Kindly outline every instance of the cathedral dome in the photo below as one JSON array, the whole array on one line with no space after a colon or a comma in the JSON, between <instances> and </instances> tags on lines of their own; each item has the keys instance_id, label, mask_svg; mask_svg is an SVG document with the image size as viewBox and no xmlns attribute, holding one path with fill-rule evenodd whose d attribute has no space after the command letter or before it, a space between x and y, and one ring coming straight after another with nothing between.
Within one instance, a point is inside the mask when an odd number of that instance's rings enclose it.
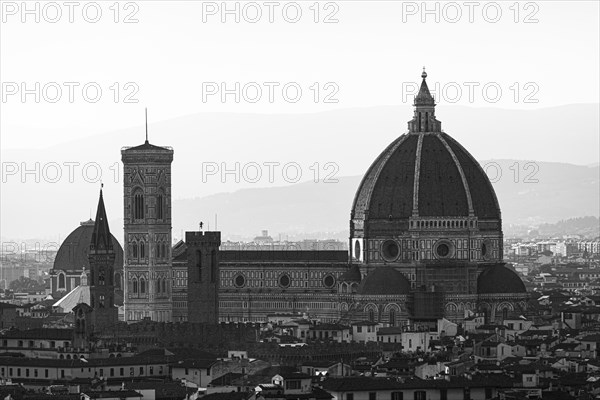
<instances>
[{"instance_id":1,"label":"cathedral dome","mask_svg":"<svg viewBox=\"0 0 600 400\"><path fill-rule=\"evenodd\" d=\"M90 250L90 246L94 229L94 221L91 219L81 223L80 226L70 233L61 245L56 255L53 267L54 270L77 271L81 271L85 268L88 272L90 268L88 257ZM121 270L123 266L123 249L115 237L111 235L113 246L115 253L115 270Z\"/></svg>"},{"instance_id":2,"label":"cathedral dome","mask_svg":"<svg viewBox=\"0 0 600 400\"><path fill-rule=\"evenodd\" d=\"M420 217L469 217L470 210L479 220L490 219L500 219L500 211L492 185L483 170L475 159L455 140L446 133L440 133L418 135L411 133L404 134L397 139L380 155L369 169L359 187L355 197L352 213L355 219L408 219L416 211Z\"/></svg>"},{"instance_id":3,"label":"cathedral dome","mask_svg":"<svg viewBox=\"0 0 600 400\"><path fill-rule=\"evenodd\" d=\"M483 169L470 153L448 134L442 132L440 122L435 118L434 101L423 78L419 94L415 98L415 116L409 123L409 132L396 139L377 157L364 176L355 195L351 213L352 222L350 226L360 229L363 222L365 231L370 221L401 222L413 217L425 218L430 217L436 218L475 217L479 221L494 221L487 225L489 229L500 230L500 208L493 188Z\"/></svg>"},{"instance_id":4,"label":"cathedral dome","mask_svg":"<svg viewBox=\"0 0 600 400\"><path fill-rule=\"evenodd\" d=\"M479 276L477 282L477 288L478 294L518 293L526 293L526 287L517 273L506 267L502 264L497 264L487 268Z\"/></svg>"},{"instance_id":5,"label":"cathedral dome","mask_svg":"<svg viewBox=\"0 0 600 400\"><path fill-rule=\"evenodd\" d=\"M402 273L391 267L384 266L376 268L367 275L358 287L358 294L365 295L408 295L411 289L411 285L407 278Z\"/></svg>"}]
</instances>

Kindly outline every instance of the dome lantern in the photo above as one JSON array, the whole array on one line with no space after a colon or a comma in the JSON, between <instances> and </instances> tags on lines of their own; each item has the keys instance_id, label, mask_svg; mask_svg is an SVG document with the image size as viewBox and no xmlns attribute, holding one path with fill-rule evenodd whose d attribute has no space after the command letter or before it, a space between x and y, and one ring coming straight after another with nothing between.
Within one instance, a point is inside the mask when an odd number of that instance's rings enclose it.
<instances>
[{"instance_id":1,"label":"dome lantern","mask_svg":"<svg viewBox=\"0 0 600 400\"><path fill-rule=\"evenodd\" d=\"M441 132L441 122L435 118L435 100L428 88L426 81L427 74L424 67L421 75L422 81L419 92L414 99L415 110L413 119L408 122L408 128L410 133L431 132Z\"/></svg>"}]
</instances>

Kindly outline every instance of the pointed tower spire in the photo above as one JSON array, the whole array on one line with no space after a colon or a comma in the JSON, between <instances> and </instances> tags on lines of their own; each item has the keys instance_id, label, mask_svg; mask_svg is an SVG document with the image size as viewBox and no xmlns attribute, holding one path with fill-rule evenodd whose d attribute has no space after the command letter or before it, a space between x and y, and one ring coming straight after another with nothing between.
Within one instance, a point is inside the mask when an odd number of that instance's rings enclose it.
<instances>
[{"instance_id":1,"label":"pointed tower spire","mask_svg":"<svg viewBox=\"0 0 600 400\"><path fill-rule=\"evenodd\" d=\"M423 67L423 71L421 75L422 81L419 92L414 99L415 110L413 119L408 122L408 126L409 132L415 133L426 132L441 132L441 123L435 117L435 100L430 92L426 82L427 74L425 71L425 67Z\"/></svg>"},{"instance_id":2,"label":"pointed tower spire","mask_svg":"<svg viewBox=\"0 0 600 400\"><path fill-rule=\"evenodd\" d=\"M94 228L91 240L91 250L99 250L112 251L112 241L103 199L102 184L99 199Z\"/></svg>"}]
</instances>

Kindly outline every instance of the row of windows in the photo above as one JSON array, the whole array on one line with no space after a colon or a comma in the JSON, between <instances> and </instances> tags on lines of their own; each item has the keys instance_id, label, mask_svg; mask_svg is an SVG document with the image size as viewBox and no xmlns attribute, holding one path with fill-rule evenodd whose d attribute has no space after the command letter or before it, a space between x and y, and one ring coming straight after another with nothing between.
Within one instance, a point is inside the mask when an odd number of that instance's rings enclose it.
<instances>
[{"instance_id":1,"label":"row of windows","mask_svg":"<svg viewBox=\"0 0 600 400\"><path fill-rule=\"evenodd\" d=\"M298 302L276 301L253 301L251 304L253 309L264 309L268 310L273 309L288 309L292 308L299 309L327 309L336 310L338 307L337 303L331 302ZM250 304L246 301L240 302L241 301L219 301L219 308L248 308Z\"/></svg>"},{"instance_id":2,"label":"row of windows","mask_svg":"<svg viewBox=\"0 0 600 400\"><path fill-rule=\"evenodd\" d=\"M412 394L412 400L427 400L427 392L424 390L415 390ZM395 391L390 393L389 400L404 400L404 392ZM387 395L379 394L379 396L377 392L369 392L368 397L369 400L383 400L387 398ZM439 388L439 400L448 400L448 390L445 388ZM471 400L471 393L470 388L466 387L463 389L463 393L462 400ZM485 398L491 398L493 394L492 392L492 388L485 388ZM345 400L354 400L354 393L345 393Z\"/></svg>"},{"instance_id":3,"label":"row of windows","mask_svg":"<svg viewBox=\"0 0 600 400\"><path fill-rule=\"evenodd\" d=\"M17 347L23 348L26 347L31 348L35 348L35 341L31 340L27 341L19 340L17 342ZM49 344L49 348L56 348L57 341L50 341ZM8 340L3 338L2 342L2 346L6 348L7 346L8 348ZM66 348L70 347L70 343L69 341L66 341L62 342L63 346L62 347ZM39 347L37 348L44 348L44 343L46 342L39 342ZM24 345L27 344L27 346Z\"/></svg>"},{"instance_id":4,"label":"row of windows","mask_svg":"<svg viewBox=\"0 0 600 400\"><path fill-rule=\"evenodd\" d=\"M174 277L179 278L187 278L188 276L187 270L177 270L173 269Z\"/></svg>"},{"instance_id":5,"label":"row of windows","mask_svg":"<svg viewBox=\"0 0 600 400\"><path fill-rule=\"evenodd\" d=\"M141 320L147 317L151 317L150 312L148 311L127 311L127 321L134 321ZM171 313L168 311L157 311L156 317L156 321L161 322L171 321Z\"/></svg>"},{"instance_id":6,"label":"row of windows","mask_svg":"<svg viewBox=\"0 0 600 400\"><path fill-rule=\"evenodd\" d=\"M431 249L438 239L427 239L417 240L404 239L396 241L404 250L427 249ZM468 249L468 243L472 249L479 249L484 241L489 241L493 248L498 248L498 239L471 239L470 241L467 239L450 239L451 243L459 249ZM369 250L379 250L381 244L381 240L368 241Z\"/></svg>"},{"instance_id":7,"label":"row of windows","mask_svg":"<svg viewBox=\"0 0 600 400\"><path fill-rule=\"evenodd\" d=\"M39 377L41 369L35 368L16 368L8 367L8 377L29 377L31 376L35 378ZM109 368L109 376L112 377L119 376L124 377L126 372L125 368L122 367L117 369L113 368ZM166 370L161 364L157 369L157 375L162 376ZM134 367L128 367L127 376L134 376L135 372ZM155 370L153 365L149 366L147 375L154 375ZM146 375L144 367L139 367L139 375ZM6 376L5 371L5 367L0 367L0 376ZM49 378L49 370L45 368L43 374L45 378ZM100 368L98 372L100 377L104 377L104 369ZM60 378L65 378L65 370L60 369ZM83 368L80 370L83 372ZM119 375L116 375L117 371Z\"/></svg>"},{"instance_id":8,"label":"row of windows","mask_svg":"<svg viewBox=\"0 0 600 400\"><path fill-rule=\"evenodd\" d=\"M291 271L288 273L292 278L299 279L322 279L328 275L334 274L333 272L323 271L313 271L309 272L303 271ZM248 278L267 279L273 279L278 278L281 274L281 270L267 271L259 271L253 270L245 272ZM238 270L222 270L220 275L224 280L233 278L234 276L238 274Z\"/></svg>"},{"instance_id":9,"label":"row of windows","mask_svg":"<svg viewBox=\"0 0 600 400\"><path fill-rule=\"evenodd\" d=\"M118 375L115 375L116 369L111 367L109 370L109 377L119 376L121 377L125 376L125 368L122 367L118 369ZM157 369L157 374L161 377L164 373L165 369L161 364ZM148 366L148 375L154 375L154 370L155 372L154 366L150 365L152 366ZM129 367L128 376L134 376L135 372L134 367ZM144 371L144 367L139 367L139 375L146 375ZM99 371L99 376L102 377L104 376L104 369L100 368Z\"/></svg>"},{"instance_id":10,"label":"row of windows","mask_svg":"<svg viewBox=\"0 0 600 400\"><path fill-rule=\"evenodd\" d=\"M22 377L22 372L21 368L16 368L8 367L8 377ZM30 368L24 368L24 377L30 377ZM38 377L41 369L33 369L33 377ZM5 373L5 367L0 367L0 376L7 376ZM44 368L44 377L47 378L49 377L49 370ZM60 375L63 379L65 376L64 370L62 370ZM16 374L14 373L16 369Z\"/></svg>"},{"instance_id":11,"label":"row of windows","mask_svg":"<svg viewBox=\"0 0 600 400\"><path fill-rule=\"evenodd\" d=\"M187 279L174 279L174 287L186 287L187 285Z\"/></svg>"},{"instance_id":12,"label":"row of windows","mask_svg":"<svg viewBox=\"0 0 600 400\"><path fill-rule=\"evenodd\" d=\"M134 193L132 202L133 208L133 216L134 220L139 221L143 221L146 217L147 207L143 193L139 189ZM165 201L166 197L162 193L156 196L156 219L163 220L165 217L167 207Z\"/></svg>"},{"instance_id":13,"label":"row of windows","mask_svg":"<svg viewBox=\"0 0 600 400\"><path fill-rule=\"evenodd\" d=\"M223 287L235 287L239 288L248 287L279 287L286 288L291 287L296 288L319 287L334 288L336 281L333 275L328 274L321 280L302 281L297 278L302 277L302 273L292 271L289 273L280 274L276 280L271 280L247 279L245 274L237 273L232 280L225 280L221 283ZM251 271L246 273L252 277L255 274Z\"/></svg>"},{"instance_id":14,"label":"row of windows","mask_svg":"<svg viewBox=\"0 0 600 400\"><path fill-rule=\"evenodd\" d=\"M415 221L411 221L410 224L411 228L464 228L469 227L473 228L478 226L477 221L457 220L419 220Z\"/></svg>"},{"instance_id":15,"label":"row of windows","mask_svg":"<svg viewBox=\"0 0 600 400\"><path fill-rule=\"evenodd\" d=\"M136 295L139 294L146 294L147 288L147 283L144 277L139 278L133 277L130 281L130 287L132 294ZM169 288L169 280L166 278L159 278L154 281L155 287L155 294L168 294Z\"/></svg>"},{"instance_id":16,"label":"row of windows","mask_svg":"<svg viewBox=\"0 0 600 400\"><path fill-rule=\"evenodd\" d=\"M435 259L434 254L431 250L426 250L424 251L402 251L401 258L406 261L411 260L417 260ZM482 257L481 251L477 250L456 250L454 253L454 258L467 260L468 259L481 259ZM374 251L369 253L372 260L381 260L382 258L380 251ZM492 257L497 257L498 252L495 249L492 253Z\"/></svg>"},{"instance_id":17,"label":"row of windows","mask_svg":"<svg viewBox=\"0 0 600 400\"><path fill-rule=\"evenodd\" d=\"M138 262L147 258L150 256L147 243L144 241L133 241L130 245L130 259L137 260ZM155 244L155 255L156 259L163 260L169 259L169 254L170 250L168 245L163 242Z\"/></svg>"}]
</instances>

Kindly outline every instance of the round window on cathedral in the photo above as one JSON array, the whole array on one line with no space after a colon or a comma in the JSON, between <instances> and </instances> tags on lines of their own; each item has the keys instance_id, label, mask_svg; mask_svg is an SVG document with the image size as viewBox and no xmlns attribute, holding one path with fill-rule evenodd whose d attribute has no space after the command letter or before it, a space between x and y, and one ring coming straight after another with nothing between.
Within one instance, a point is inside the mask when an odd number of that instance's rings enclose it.
<instances>
[{"instance_id":1,"label":"round window on cathedral","mask_svg":"<svg viewBox=\"0 0 600 400\"><path fill-rule=\"evenodd\" d=\"M335 284L335 278L331 275L326 275L323 280L323 284L328 288L333 288Z\"/></svg>"},{"instance_id":2,"label":"round window on cathedral","mask_svg":"<svg viewBox=\"0 0 600 400\"><path fill-rule=\"evenodd\" d=\"M451 242L447 240L441 240L436 243L434 247L434 252L437 258L445 259L446 258L451 258L453 255L453 247L452 242Z\"/></svg>"},{"instance_id":3,"label":"round window on cathedral","mask_svg":"<svg viewBox=\"0 0 600 400\"><path fill-rule=\"evenodd\" d=\"M234 283L236 287L240 288L244 286L246 281L244 276L240 274L234 278Z\"/></svg>"},{"instance_id":4,"label":"round window on cathedral","mask_svg":"<svg viewBox=\"0 0 600 400\"><path fill-rule=\"evenodd\" d=\"M399 244L394 240L387 240L383 242L381 249L381 253L384 260L391 262L396 260L400 253Z\"/></svg>"},{"instance_id":5,"label":"round window on cathedral","mask_svg":"<svg viewBox=\"0 0 600 400\"><path fill-rule=\"evenodd\" d=\"M290 275L284 274L279 277L279 285L282 287L286 288L290 286L291 281L289 276Z\"/></svg>"},{"instance_id":6,"label":"round window on cathedral","mask_svg":"<svg viewBox=\"0 0 600 400\"><path fill-rule=\"evenodd\" d=\"M447 244L443 243L444 244L440 244L437 249L437 254L441 257L447 257L449 253L449 248Z\"/></svg>"}]
</instances>

